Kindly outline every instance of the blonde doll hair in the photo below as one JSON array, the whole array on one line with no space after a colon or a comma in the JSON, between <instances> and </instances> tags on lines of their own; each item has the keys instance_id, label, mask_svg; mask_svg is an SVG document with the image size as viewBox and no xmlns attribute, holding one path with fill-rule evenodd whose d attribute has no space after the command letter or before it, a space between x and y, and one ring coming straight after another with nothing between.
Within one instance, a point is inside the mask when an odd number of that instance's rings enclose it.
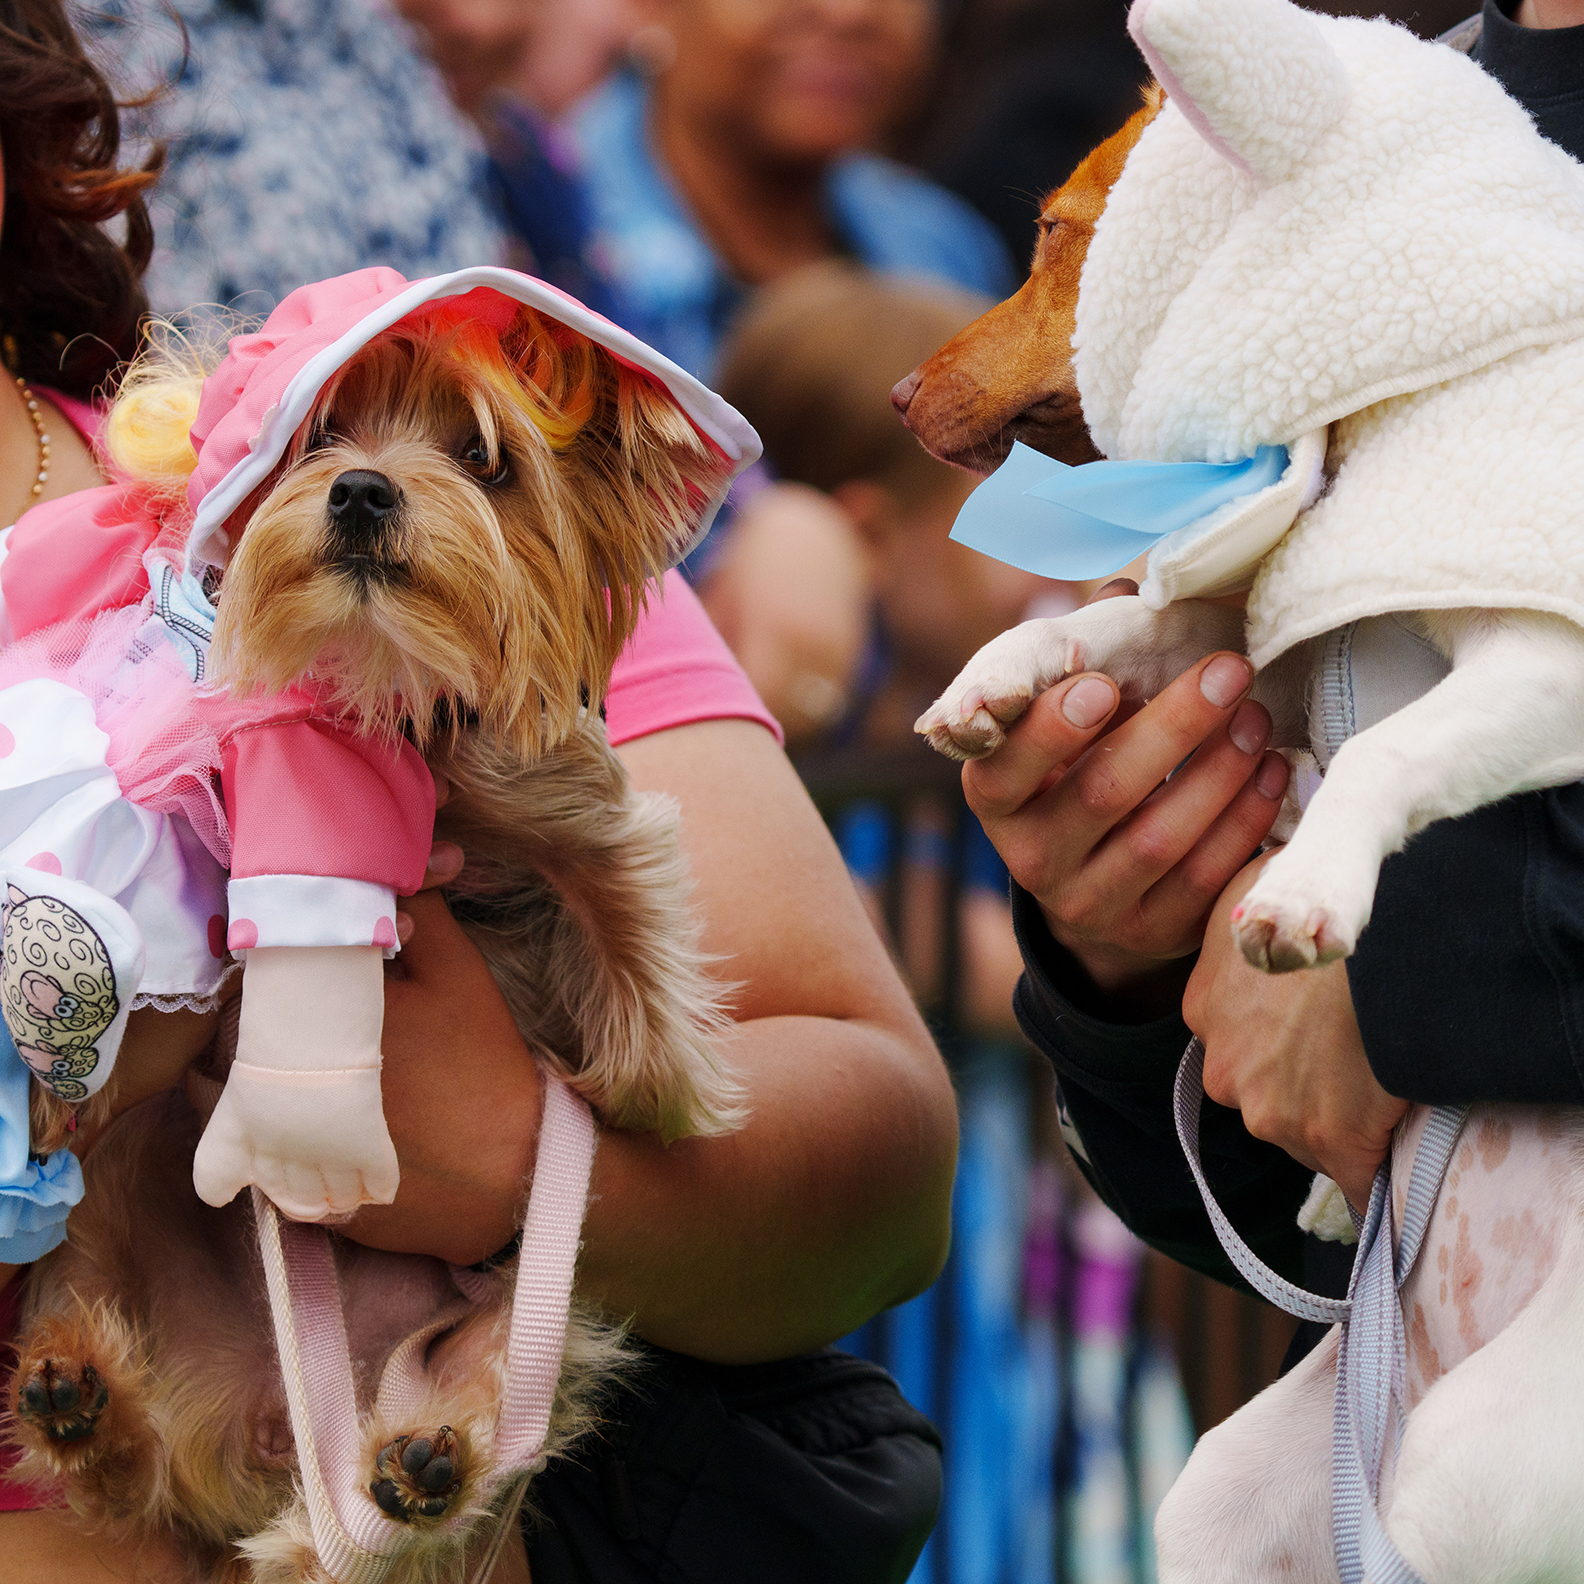
<instances>
[{"instance_id":1,"label":"blonde doll hair","mask_svg":"<svg viewBox=\"0 0 1584 1584\"><path fill-rule=\"evenodd\" d=\"M150 328L147 344L124 376L104 429L103 443L112 461L121 471L156 494L176 501L183 497L197 458L190 439L205 378L223 357L227 337L243 328L232 322L199 332L187 332L166 321L156 321Z\"/></svg>"}]
</instances>

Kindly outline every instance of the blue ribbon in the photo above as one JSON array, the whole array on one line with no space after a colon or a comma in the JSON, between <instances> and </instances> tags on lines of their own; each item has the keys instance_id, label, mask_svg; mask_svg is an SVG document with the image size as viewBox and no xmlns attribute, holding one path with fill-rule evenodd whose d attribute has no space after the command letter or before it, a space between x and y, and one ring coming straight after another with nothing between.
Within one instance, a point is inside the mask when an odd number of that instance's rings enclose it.
<instances>
[{"instance_id":1,"label":"blue ribbon","mask_svg":"<svg viewBox=\"0 0 1584 1584\"><path fill-rule=\"evenodd\" d=\"M1023 570L1064 581L1087 581L1120 570L1165 537L1203 518L1225 503L1258 493L1279 481L1288 464L1286 447L1262 446L1253 457L1229 464L1097 461L1072 468L1016 442L1006 460L974 490L957 517L950 538Z\"/></svg>"},{"instance_id":2,"label":"blue ribbon","mask_svg":"<svg viewBox=\"0 0 1584 1584\"><path fill-rule=\"evenodd\" d=\"M83 1197L84 1185L79 1161L68 1149L57 1150L42 1161L29 1156L29 1073L4 1022L0 1019L0 1262L15 1264L32 1262L65 1240L68 1213Z\"/></svg>"}]
</instances>

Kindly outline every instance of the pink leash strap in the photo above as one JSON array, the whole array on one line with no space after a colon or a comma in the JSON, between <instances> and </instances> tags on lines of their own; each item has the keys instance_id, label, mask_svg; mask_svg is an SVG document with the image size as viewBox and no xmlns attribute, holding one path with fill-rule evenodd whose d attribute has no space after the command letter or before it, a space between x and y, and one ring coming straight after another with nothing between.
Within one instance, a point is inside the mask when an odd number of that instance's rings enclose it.
<instances>
[{"instance_id":1,"label":"pink leash strap","mask_svg":"<svg viewBox=\"0 0 1584 1584\"><path fill-rule=\"evenodd\" d=\"M338 1584L379 1584L412 1534L410 1527L384 1516L367 1489L372 1471L362 1465L360 1427L332 1244L325 1228L285 1221L256 1187L253 1203L279 1357L314 1541L321 1565ZM596 1138L589 1107L553 1075L544 1073L545 1101L535 1170L524 1227L508 1342L507 1380L493 1446L492 1473L497 1483L537 1462L544 1444L563 1354L570 1298ZM381 1404L418 1400L422 1349L404 1345L393 1356L378 1393Z\"/></svg>"}]
</instances>

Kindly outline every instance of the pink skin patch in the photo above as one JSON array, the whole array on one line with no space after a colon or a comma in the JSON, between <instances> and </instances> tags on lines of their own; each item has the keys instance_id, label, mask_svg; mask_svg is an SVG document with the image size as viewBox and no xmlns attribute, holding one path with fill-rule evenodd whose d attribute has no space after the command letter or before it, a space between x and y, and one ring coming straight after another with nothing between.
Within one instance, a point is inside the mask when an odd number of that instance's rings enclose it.
<instances>
[{"instance_id":1,"label":"pink skin patch","mask_svg":"<svg viewBox=\"0 0 1584 1584\"><path fill-rule=\"evenodd\" d=\"M397 935L394 921L388 917L382 917L377 922L373 931L371 944L376 947L387 949L397 946Z\"/></svg>"},{"instance_id":2,"label":"pink skin patch","mask_svg":"<svg viewBox=\"0 0 1584 1584\"><path fill-rule=\"evenodd\" d=\"M38 871L58 875L62 873L62 867L61 860L52 853L45 851L36 854L27 860L25 866Z\"/></svg>"},{"instance_id":3,"label":"pink skin patch","mask_svg":"<svg viewBox=\"0 0 1584 1584\"><path fill-rule=\"evenodd\" d=\"M3 725L0 725L0 758L8 757L15 749L16 741L13 733Z\"/></svg>"},{"instance_id":4,"label":"pink skin patch","mask_svg":"<svg viewBox=\"0 0 1584 1584\"><path fill-rule=\"evenodd\" d=\"M251 919L241 918L231 922L227 936L227 945L233 951L253 948L257 946L259 934L257 925Z\"/></svg>"},{"instance_id":5,"label":"pink skin patch","mask_svg":"<svg viewBox=\"0 0 1584 1584\"><path fill-rule=\"evenodd\" d=\"M216 913L208 919L207 930L208 945L212 956L218 960L225 955L227 942L225 916Z\"/></svg>"}]
</instances>

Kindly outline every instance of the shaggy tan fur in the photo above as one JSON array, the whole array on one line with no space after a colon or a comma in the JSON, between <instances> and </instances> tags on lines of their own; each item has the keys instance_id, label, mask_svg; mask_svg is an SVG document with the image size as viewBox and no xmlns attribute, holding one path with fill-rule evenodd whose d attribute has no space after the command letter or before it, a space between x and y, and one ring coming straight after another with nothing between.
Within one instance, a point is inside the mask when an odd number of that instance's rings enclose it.
<instances>
[{"instance_id":1,"label":"shaggy tan fur","mask_svg":"<svg viewBox=\"0 0 1584 1584\"><path fill-rule=\"evenodd\" d=\"M584 696L598 698L639 613L642 587L674 559L702 500L714 494L730 468L652 381L524 306L504 339L436 310L388 330L326 386L310 420L257 500L241 508L245 530L225 574L212 653L213 675L239 691L287 688L309 674L372 733L406 727L423 747L437 718L465 713L524 757L548 750L573 729ZM322 505L335 477L354 468L386 473L401 489L394 529L362 576L337 551Z\"/></svg>"}]
</instances>

